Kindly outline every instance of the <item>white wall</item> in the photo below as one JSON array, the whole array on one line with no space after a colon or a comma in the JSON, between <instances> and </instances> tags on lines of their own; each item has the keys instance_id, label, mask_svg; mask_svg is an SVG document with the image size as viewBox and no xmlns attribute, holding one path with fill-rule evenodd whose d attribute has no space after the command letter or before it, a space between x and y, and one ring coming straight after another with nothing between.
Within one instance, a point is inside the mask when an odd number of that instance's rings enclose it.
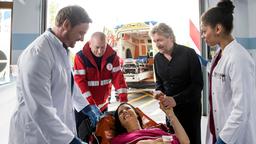
<instances>
[{"instance_id":1,"label":"white wall","mask_svg":"<svg viewBox=\"0 0 256 144\"><path fill-rule=\"evenodd\" d=\"M249 35L250 37L254 37L255 39L256 35L256 0L248 0L248 12L249 28Z\"/></svg>"},{"instance_id":2,"label":"white wall","mask_svg":"<svg viewBox=\"0 0 256 144\"><path fill-rule=\"evenodd\" d=\"M255 17L256 11L255 9L256 5L256 1L254 0L241 0L239 1L234 1L235 9L234 20L235 18L234 25L234 35L238 42L242 44L249 52L252 56L256 63L256 26L255 28L256 22L256 15Z\"/></svg>"},{"instance_id":3,"label":"white wall","mask_svg":"<svg viewBox=\"0 0 256 144\"><path fill-rule=\"evenodd\" d=\"M41 12L40 14L41 8L41 0L14 0L13 7L13 15L12 36L12 64L16 64L19 56L22 51L40 34L40 18Z\"/></svg>"},{"instance_id":4,"label":"white wall","mask_svg":"<svg viewBox=\"0 0 256 144\"><path fill-rule=\"evenodd\" d=\"M13 9L13 33L38 33L39 31L40 13L40 0L14 0Z\"/></svg>"},{"instance_id":5,"label":"white wall","mask_svg":"<svg viewBox=\"0 0 256 144\"><path fill-rule=\"evenodd\" d=\"M256 5L256 1L254 0L233 0L233 3L235 7L234 12L234 28L232 33L233 35L238 41L240 43L247 49L248 49L250 53L255 53L256 49L256 26L255 28L256 22L256 18L255 13L256 15L256 8L255 10ZM209 8L215 6L219 0L208 0L207 3ZM256 54L254 54L252 55L256 55Z\"/></svg>"},{"instance_id":6,"label":"white wall","mask_svg":"<svg viewBox=\"0 0 256 144\"><path fill-rule=\"evenodd\" d=\"M235 5L234 14L234 24L233 35L236 37L248 37L248 33L249 29L248 30L249 25L248 14L248 0L244 0L242 1L234 1L233 4Z\"/></svg>"}]
</instances>

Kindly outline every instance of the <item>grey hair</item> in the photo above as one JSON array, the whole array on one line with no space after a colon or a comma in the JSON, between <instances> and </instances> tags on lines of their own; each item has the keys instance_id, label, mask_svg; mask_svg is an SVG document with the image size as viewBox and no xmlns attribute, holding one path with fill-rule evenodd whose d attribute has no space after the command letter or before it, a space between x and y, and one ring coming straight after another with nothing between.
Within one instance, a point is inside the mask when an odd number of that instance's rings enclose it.
<instances>
[{"instance_id":1,"label":"grey hair","mask_svg":"<svg viewBox=\"0 0 256 144\"><path fill-rule=\"evenodd\" d=\"M170 37L172 38L174 42L176 41L175 38L175 36L171 27L164 23L160 23L156 25L151 29L150 33L150 37L151 36L155 34L158 34L163 36L167 38Z\"/></svg>"}]
</instances>

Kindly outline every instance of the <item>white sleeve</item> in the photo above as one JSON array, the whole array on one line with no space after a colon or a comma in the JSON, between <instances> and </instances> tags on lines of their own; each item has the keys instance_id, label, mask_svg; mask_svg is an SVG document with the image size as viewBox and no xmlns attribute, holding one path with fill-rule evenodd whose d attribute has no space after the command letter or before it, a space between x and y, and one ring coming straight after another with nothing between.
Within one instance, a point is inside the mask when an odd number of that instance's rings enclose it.
<instances>
[{"instance_id":1,"label":"white sleeve","mask_svg":"<svg viewBox=\"0 0 256 144\"><path fill-rule=\"evenodd\" d=\"M73 103L74 107L78 112L80 111L89 104L88 100L83 96L81 91L76 83L77 82L74 82L73 93Z\"/></svg>"},{"instance_id":2,"label":"white sleeve","mask_svg":"<svg viewBox=\"0 0 256 144\"><path fill-rule=\"evenodd\" d=\"M232 99L233 107L227 120L223 128L220 133L220 136L225 142L230 143L235 143L239 138L239 134L241 134L244 130L243 128L246 124L248 120L248 117L250 113L250 103L251 97L255 96L254 91L254 72L256 72L252 69L254 68L254 64L250 61L248 57L243 55L243 53L242 52L239 58L239 60L237 57L233 57L232 63L231 63L229 71L229 74L231 81Z\"/></svg>"}]
</instances>

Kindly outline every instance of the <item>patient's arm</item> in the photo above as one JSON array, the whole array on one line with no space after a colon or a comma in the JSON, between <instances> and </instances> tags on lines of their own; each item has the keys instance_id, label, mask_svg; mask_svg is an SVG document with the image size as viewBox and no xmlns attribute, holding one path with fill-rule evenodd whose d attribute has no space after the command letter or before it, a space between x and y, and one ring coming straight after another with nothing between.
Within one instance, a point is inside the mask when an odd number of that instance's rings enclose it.
<instances>
[{"instance_id":1,"label":"patient's arm","mask_svg":"<svg viewBox=\"0 0 256 144\"><path fill-rule=\"evenodd\" d=\"M160 109L162 109L166 114L170 121L175 132L175 134L178 139L180 143L181 144L189 144L190 142L188 137L183 127L180 123L178 119L173 111L173 109L171 108L165 108L160 100L159 105L160 105Z\"/></svg>"}]
</instances>

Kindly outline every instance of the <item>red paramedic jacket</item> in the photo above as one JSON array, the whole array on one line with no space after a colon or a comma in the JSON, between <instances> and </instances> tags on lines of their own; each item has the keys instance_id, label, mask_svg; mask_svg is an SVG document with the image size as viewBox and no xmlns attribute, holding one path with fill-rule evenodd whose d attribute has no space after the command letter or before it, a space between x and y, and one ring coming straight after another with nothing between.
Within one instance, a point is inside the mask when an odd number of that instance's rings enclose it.
<instances>
[{"instance_id":1,"label":"red paramedic jacket","mask_svg":"<svg viewBox=\"0 0 256 144\"><path fill-rule=\"evenodd\" d=\"M102 58L101 67L101 71L98 70L98 67L93 57L91 50L89 46L89 42L87 42L81 51L76 54L74 62L74 78L76 82L80 88L82 92L84 97L86 97L90 104L95 104L99 107L101 111L105 110L108 106L108 99L111 94L112 83L115 89L119 96L119 100L122 102L127 102L127 85L124 78L120 65L119 58L114 50L108 45L104 54Z\"/></svg>"}]
</instances>

